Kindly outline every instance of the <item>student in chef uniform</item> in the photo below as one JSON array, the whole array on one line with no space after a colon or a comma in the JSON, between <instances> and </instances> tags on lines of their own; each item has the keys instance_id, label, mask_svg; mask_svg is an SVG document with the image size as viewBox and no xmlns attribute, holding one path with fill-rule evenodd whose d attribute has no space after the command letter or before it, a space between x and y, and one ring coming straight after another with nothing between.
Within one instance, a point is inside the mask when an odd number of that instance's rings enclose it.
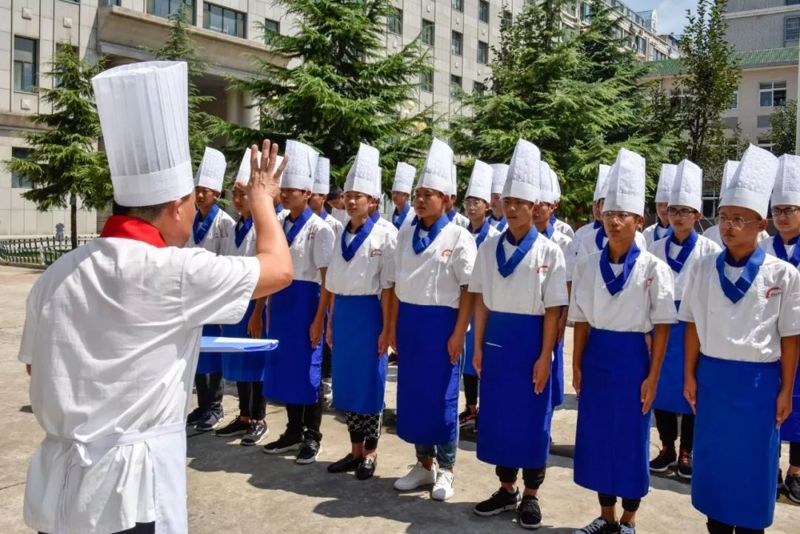
<instances>
[{"instance_id":1,"label":"student in chef uniform","mask_svg":"<svg viewBox=\"0 0 800 534\"><path fill-rule=\"evenodd\" d=\"M381 174L378 149L362 144L348 175L344 189L350 220L343 234L337 237L331 262L326 275L326 285L333 298L328 337L338 353L333 367L334 401L338 410L344 410L351 444L351 451L341 459L328 466L328 472L335 473L354 471L358 479L365 480L372 477L377 465L377 448L380 435L384 398L393 288L391 272L394 268L395 235L386 229L375 225L368 215L369 202Z\"/></svg>"},{"instance_id":2,"label":"student in chef uniform","mask_svg":"<svg viewBox=\"0 0 800 534\"><path fill-rule=\"evenodd\" d=\"M677 170L677 166L672 164L662 164L655 197L656 215L657 215L656 222L644 229L643 234L648 247L655 241L661 240L669 235L671 229L667 212L672 185Z\"/></svg>"},{"instance_id":3,"label":"student in chef uniform","mask_svg":"<svg viewBox=\"0 0 800 534\"><path fill-rule=\"evenodd\" d=\"M196 177L195 193L197 212L194 220L192 235L187 243L187 247L201 247L216 254L221 254L226 241L233 232L235 224L232 218L216 205L222 191L226 167L225 157L221 152L207 146ZM198 399L198 407L189 414L186 422L200 431L208 431L216 428L223 419L224 414L222 404L223 387L222 378L222 355L218 353L202 353L199 358L195 378L195 387ZM204 325L203 336L221 336L221 327L218 325Z\"/></svg>"},{"instance_id":4,"label":"student in chef uniform","mask_svg":"<svg viewBox=\"0 0 800 534\"><path fill-rule=\"evenodd\" d=\"M264 395L286 405L288 420L286 431L276 440L262 447L266 454L280 454L297 450L296 464L309 464L315 462L320 449L322 406L319 393L320 389L323 327L325 314L329 303L329 294L324 285L327 268L333 253L334 233L330 226L313 212L308 205L319 154L310 147L302 143L290 140L286 145L285 155L289 160L282 177L282 201L287 211L280 217L293 259L294 277L291 286L269 297L268 336L280 340L280 345L268 355L264 376Z\"/></svg>"},{"instance_id":5,"label":"student in chef uniform","mask_svg":"<svg viewBox=\"0 0 800 534\"><path fill-rule=\"evenodd\" d=\"M561 191L557 176L551 167L550 172L556 177L554 182L556 189L556 200L550 203L554 205L554 209L550 217L550 223L555 230L568 237L572 240L574 238L575 232L569 224L557 218L556 211L561 199Z\"/></svg>"},{"instance_id":6,"label":"student in chef uniform","mask_svg":"<svg viewBox=\"0 0 800 534\"><path fill-rule=\"evenodd\" d=\"M593 195L592 211L594 222L579 227L575 232L573 240L573 255L578 255L577 247L589 233L593 234L598 228L602 227L602 207L604 199L606 184L610 166L601 163L598 168L598 174Z\"/></svg>"},{"instance_id":7,"label":"student in chef uniform","mask_svg":"<svg viewBox=\"0 0 800 534\"><path fill-rule=\"evenodd\" d=\"M797 268L800 263L800 248L796 245L800 235L800 157L792 155L785 155L779 158L779 168L771 199L772 218L777 231L776 235L760 242L760 246L768 253L790 263ZM789 469L784 484L788 498L800 504L800 373L796 375L793 396L793 412L781 427L780 439L790 443Z\"/></svg>"},{"instance_id":8,"label":"student in chef uniform","mask_svg":"<svg viewBox=\"0 0 800 534\"><path fill-rule=\"evenodd\" d=\"M285 287L291 276L291 260L269 199L280 178L272 160L278 147L265 142L264 162L247 187L251 196L259 202L253 213L259 232L256 258L221 257L203 249L183 247L191 235L195 209L194 187L188 141L188 73L184 62L148 62L121 66L105 71L92 80L114 191L114 213L97 239L61 257L40 276L29 294L19 358L31 372L30 396L33 413L47 435L32 458L25 487L24 520L31 529L42 532L187 532L185 421L203 325L238 322L251 299Z\"/></svg>"},{"instance_id":9,"label":"student in chef uniform","mask_svg":"<svg viewBox=\"0 0 800 534\"><path fill-rule=\"evenodd\" d=\"M469 230L475 238L476 245L479 249L486 239L500 233L490 223L486 215L491 199L491 189L493 173L491 166L476 159L472 172L465 202L467 216L470 221ZM466 408L459 416L459 429L475 428L477 424L478 404L478 391L479 379L472 362L474 343L474 321L470 321L470 328L467 332L463 366L463 381L466 400Z\"/></svg>"},{"instance_id":10,"label":"student in chef uniform","mask_svg":"<svg viewBox=\"0 0 800 534\"><path fill-rule=\"evenodd\" d=\"M506 229L507 223L503 215L502 193L507 176L509 166L506 164L497 163L491 165L493 173L492 178L491 200L490 204L491 212L489 219L492 226L496 229L501 232Z\"/></svg>"},{"instance_id":11,"label":"student in chef uniform","mask_svg":"<svg viewBox=\"0 0 800 534\"><path fill-rule=\"evenodd\" d=\"M501 486L489 499L477 504L472 511L479 516L493 516L508 510L516 510L518 524L525 529L536 529L541 525L542 515L537 496L538 491L544 480L549 451L552 402L550 368L561 308L568 303L564 257L558 246L539 233L533 222L535 206L540 197L539 182L541 174L550 171L540 164L539 148L524 140L519 140L512 158L503 196L508 228L502 234L489 238L479 251L469 286L470 293L476 293L474 365L481 375L481 424L477 439L477 458L494 466ZM525 487L522 496L515 485L520 468Z\"/></svg>"},{"instance_id":12,"label":"student in chef uniform","mask_svg":"<svg viewBox=\"0 0 800 534\"><path fill-rule=\"evenodd\" d=\"M410 226L415 217L415 213L411 204L410 197L416 172L414 167L404 162L398 162L393 183L391 195L395 208L392 214L392 223L398 231L404 226Z\"/></svg>"},{"instance_id":13,"label":"student in chef uniform","mask_svg":"<svg viewBox=\"0 0 800 534\"><path fill-rule=\"evenodd\" d=\"M720 190L720 191L724 191L738 167L739 163L738 161L727 161L724 167ZM708 227L703 233L703 235L718 244L721 248L725 247L721 236L719 224ZM764 230L759 233L759 242L766 240L771 236Z\"/></svg>"},{"instance_id":14,"label":"student in chef uniform","mask_svg":"<svg viewBox=\"0 0 800 534\"><path fill-rule=\"evenodd\" d=\"M469 219L457 211L456 207L458 190L457 192L457 170L455 164L453 164L451 184L450 184L448 197L445 203L445 212L449 220L455 224L463 228L469 228Z\"/></svg>"},{"instance_id":15,"label":"student in chef uniform","mask_svg":"<svg viewBox=\"0 0 800 534\"><path fill-rule=\"evenodd\" d=\"M622 148L609 174L602 216L609 239L602 250L579 259L574 269L569 317L574 323L573 384L579 398L574 470L576 484L598 493L602 515L575 534L635 533L635 516L642 498L648 493L649 479L648 462L650 411L656 390L670 326L676 318L672 277L666 264L638 246L635 240L636 228L641 223L644 212L646 171L644 157ZM622 500L623 513L617 525L616 502L620 496ZM651 354L644 336L654 330Z\"/></svg>"},{"instance_id":16,"label":"student in chef uniform","mask_svg":"<svg viewBox=\"0 0 800 534\"><path fill-rule=\"evenodd\" d=\"M709 533L762 533L773 521L778 468L779 438L778 426L791 414L800 329L800 275L792 265L766 253L758 245L758 233L765 228L770 195L778 166L778 159L761 148L750 146L744 153L741 163L722 194L719 214L720 226L726 247L721 253L700 258L692 267L679 312L679 319L687 322L684 395L696 414L692 492L692 505L708 518ZM739 483L731 487L731 474Z\"/></svg>"},{"instance_id":17,"label":"student in chef uniform","mask_svg":"<svg viewBox=\"0 0 800 534\"><path fill-rule=\"evenodd\" d=\"M330 214L344 226L348 222L349 218L345 209L344 198L341 189L336 185L332 185L327 200L332 209Z\"/></svg>"},{"instance_id":18,"label":"student in chef uniform","mask_svg":"<svg viewBox=\"0 0 800 534\"><path fill-rule=\"evenodd\" d=\"M381 216L380 206L383 196L381 183L379 180L375 185L375 190L369 206L369 215L374 224L385 229L396 237L399 230L394 225L394 224Z\"/></svg>"},{"instance_id":19,"label":"student in chef uniform","mask_svg":"<svg viewBox=\"0 0 800 534\"><path fill-rule=\"evenodd\" d=\"M241 446L253 446L261 442L269 432L265 421L266 411L266 400L262 393L262 378L266 362L266 351L255 351L244 354L228 354L222 358L222 375L227 380L236 382L239 401L239 416L225 426L216 430L215 436L226 438L242 436L240 442ZM246 184L251 173L251 160L249 150L245 150L234 184L233 203L240 217L224 247L224 254L231 256L251 256L255 254L256 235L253 227L252 208L246 192ZM257 338L263 337L263 299L251 301L242 320L237 324L223 326L222 336L238 338L250 337Z\"/></svg>"},{"instance_id":20,"label":"student in chef uniform","mask_svg":"<svg viewBox=\"0 0 800 534\"><path fill-rule=\"evenodd\" d=\"M477 250L474 239L468 230L450 222L444 211L444 198L452 187L453 152L444 142L434 139L415 191L415 210L419 219L416 225L402 229L398 236L395 258L395 311L392 315L395 325L395 338L400 358L397 397L397 433L400 438L415 445L418 462L407 475L395 481L394 486L396 490L411 490L423 485L434 484L431 495L435 500L446 500L454 494L454 468L458 443L458 410L460 359L471 314L471 300L466 292ZM420 325L424 325L424 335L420 335Z\"/></svg>"},{"instance_id":21,"label":"student in chef uniform","mask_svg":"<svg viewBox=\"0 0 800 534\"><path fill-rule=\"evenodd\" d=\"M685 322L679 322L671 326L665 357L660 376L654 408L656 424L661 442L661 450L657 457L650 461L650 471L662 473L677 465L677 473L681 478L692 479L692 458L694 427L694 415L683 395L683 386L685 351ZM676 168L668 198L668 212L670 231L668 236L651 244L649 251L669 266L674 281L676 310L680 305L693 263L706 255L719 253L720 247L710 240L697 234L695 227L701 216L702 207L703 179L702 168L685 159ZM680 447L677 453L675 446L680 428Z\"/></svg>"}]
</instances>

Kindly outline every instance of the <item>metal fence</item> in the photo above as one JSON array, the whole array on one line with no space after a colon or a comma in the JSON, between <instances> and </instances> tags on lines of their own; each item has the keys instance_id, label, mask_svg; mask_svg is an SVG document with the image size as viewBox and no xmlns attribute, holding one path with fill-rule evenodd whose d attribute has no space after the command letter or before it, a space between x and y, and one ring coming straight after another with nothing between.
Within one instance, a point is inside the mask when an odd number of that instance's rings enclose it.
<instances>
[{"instance_id":1,"label":"metal fence","mask_svg":"<svg viewBox=\"0 0 800 534\"><path fill-rule=\"evenodd\" d=\"M66 239L58 242L54 237L32 237L30 238L0 238L0 263L14 265L37 266L47 266L53 263L62 255L71 250L70 241ZM97 236L91 235L77 237L79 246L92 240Z\"/></svg>"}]
</instances>

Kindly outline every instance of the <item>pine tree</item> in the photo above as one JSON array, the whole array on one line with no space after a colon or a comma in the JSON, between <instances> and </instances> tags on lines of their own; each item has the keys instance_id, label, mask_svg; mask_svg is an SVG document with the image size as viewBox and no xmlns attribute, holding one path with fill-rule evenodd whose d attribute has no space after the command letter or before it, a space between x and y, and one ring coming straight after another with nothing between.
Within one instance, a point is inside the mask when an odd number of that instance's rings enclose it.
<instances>
[{"instance_id":1,"label":"pine tree","mask_svg":"<svg viewBox=\"0 0 800 534\"><path fill-rule=\"evenodd\" d=\"M33 115L32 121L45 129L25 133L24 137L31 150L27 158L12 158L6 165L11 172L23 176L32 183L32 189L23 193L25 198L36 203L40 211L70 206L71 248L77 248L77 204L79 198L84 207L101 209L108 205L112 197L112 192L107 161L104 153L96 149L101 132L90 79L102 70L102 62L93 67L81 60L76 49L68 43L60 43L50 70L47 74L56 81L54 89L38 88L41 102L51 107L52 113Z\"/></svg>"},{"instance_id":2,"label":"pine tree","mask_svg":"<svg viewBox=\"0 0 800 534\"><path fill-rule=\"evenodd\" d=\"M774 154L778 155L789 154L795 154L796 144L796 140L797 100L788 100L784 106L778 106L771 115L771 127L770 138L773 144L772 150Z\"/></svg>"}]
</instances>

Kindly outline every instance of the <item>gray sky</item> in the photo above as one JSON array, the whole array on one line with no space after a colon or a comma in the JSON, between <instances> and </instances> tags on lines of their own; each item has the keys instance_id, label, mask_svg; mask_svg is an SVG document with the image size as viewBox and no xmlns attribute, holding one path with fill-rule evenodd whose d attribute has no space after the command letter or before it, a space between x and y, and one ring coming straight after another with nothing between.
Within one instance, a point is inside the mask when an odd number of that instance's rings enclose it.
<instances>
[{"instance_id":1,"label":"gray sky","mask_svg":"<svg viewBox=\"0 0 800 534\"><path fill-rule=\"evenodd\" d=\"M623 0L628 6L637 11L643 11L654 9L657 11L658 21L658 29L659 33L670 33L681 34L686 21L686 10L696 10L697 0Z\"/></svg>"}]
</instances>

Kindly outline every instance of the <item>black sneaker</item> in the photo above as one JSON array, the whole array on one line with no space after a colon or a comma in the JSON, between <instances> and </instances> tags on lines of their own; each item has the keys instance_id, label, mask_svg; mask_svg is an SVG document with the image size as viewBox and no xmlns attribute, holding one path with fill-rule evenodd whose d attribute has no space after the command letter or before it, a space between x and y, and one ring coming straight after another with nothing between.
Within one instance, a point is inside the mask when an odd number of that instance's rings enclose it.
<instances>
[{"instance_id":1,"label":"black sneaker","mask_svg":"<svg viewBox=\"0 0 800 534\"><path fill-rule=\"evenodd\" d=\"M473 511L476 515L484 517L494 516L506 511L515 511L520 500L520 495L517 489L513 494L502 488L500 488L488 499L479 503L474 506Z\"/></svg>"},{"instance_id":2,"label":"black sneaker","mask_svg":"<svg viewBox=\"0 0 800 534\"><path fill-rule=\"evenodd\" d=\"M663 446L658 456L654 459L650 461L649 466L651 472L662 473L668 471L670 467L676 466L677 460L677 456L674 448L670 448L666 446Z\"/></svg>"},{"instance_id":3,"label":"black sneaker","mask_svg":"<svg viewBox=\"0 0 800 534\"><path fill-rule=\"evenodd\" d=\"M259 444L268 434L269 430L265 422L261 421L251 421L250 427L248 431L241 440L240 444L243 446L253 446Z\"/></svg>"},{"instance_id":4,"label":"black sneaker","mask_svg":"<svg viewBox=\"0 0 800 534\"><path fill-rule=\"evenodd\" d=\"M262 449L265 454L283 454L287 452L299 450L302 444L302 440L299 438L293 438L284 434L282 434L279 439L265 445Z\"/></svg>"},{"instance_id":5,"label":"black sneaker","mask_svg":"<svg viewBox=\"0 0 800 534\"><path fill-rule=\"evenodd\" d=\"M310 464L315 462L319 453L320 453L321 449L320 443L318 441L311 439L306 439L303 443L295 459L295 463L302 465Z\"/></svg>"},{"instance_id":6,"label":"black sneaker","mask_svg":"<svg viewBox=\"0 0 800 534\"><path fill-rule=\"evenodd\" d=\"M790 475L787 475L784 484L787 496L790 500L796 503L800 504L800 474L794 474Z\"/></svg>"},{"instance_id":7,"label":"black sneaker","mask_svg":"<svg viewBox=\"0 0 800 534\"><path fill-rule=\"evenodd\" d=\"M620 531L619 524L615 523L610 523L598 516L593 522L579 530L575 530L572 534L619 534Z\"/></svg>"},{"instance_id":8,"label":"black sneaker","mask_svg":"<svg viewBox=\"0 0 800 534\"><path fill-rule=\"evenodd\" d=\"M207 432L213 430L217 428L221 425L223 419L220 413L212 412L207 412L204 418L197 422L195 429L200 432Z\"/></svg>"},{"instance_id":9,"label":"black sneaker","mask_svg":"<svg viewBox=\"0 0 800 534\"><path fill-rule=\"evenodd\" d=\"M233 437L246 434L250 427L250 422L246 422L237 417L237 418L223 428L216 430L215 435L218 437Z\"/></svg>"},{"instance_id":10,"label":"black sneaker","mask_svg":"<svg viewBox=\"0 0 800 534\"><path fill-rule=\"evenodd\" d=\"M203 419L206 415L205 410L198 407L188 414L186 423L188 426L192 426L196 424Z\"/></svg>"},{"instance_id":11,"label":"black sneaker","mask_svg":"<svg viewBox=\"0 0 800 534\"><path fill-rule=\"evenodd\" d=\"M522 528L534 530L539 528L541 525L542 516L538 500L536 496L528 495L524 495L517 509L517 517L518 523Z\"/></svg>"},{"instance_id":12,"label":"black sneaker","mask_svg":"<svg viewBox=\"0 0 800 534\"><path fill-rule=\"evenodd\" d=\"M329 473L341 473L356 470L362 462L362 458L354 458L352 454L348 453L345 457L329 465L327 469Z\"/></svg>"},{"instance_id":13,"label":"black sneaker","mask_svg":"<svg viewBox=\"0 0 800 534\"><path fill-rule=\"evenodd\" d=\"M692 453L684 449L680 449L680 455L678 461L677 473L679 477L689 480L691 480L692 476Z\"/></svg>"},{"instance_id":14,"label":"black sneaker","mask_svg":"<svg viewBox=\"0 0 800 534\"><path fill-rule=\"evenodd\" d=\"M459 429L464 430L470 428L475 428L477 420L477 411L473 411L468 406L459 416Z\"/></svg>"}]
</instances>

